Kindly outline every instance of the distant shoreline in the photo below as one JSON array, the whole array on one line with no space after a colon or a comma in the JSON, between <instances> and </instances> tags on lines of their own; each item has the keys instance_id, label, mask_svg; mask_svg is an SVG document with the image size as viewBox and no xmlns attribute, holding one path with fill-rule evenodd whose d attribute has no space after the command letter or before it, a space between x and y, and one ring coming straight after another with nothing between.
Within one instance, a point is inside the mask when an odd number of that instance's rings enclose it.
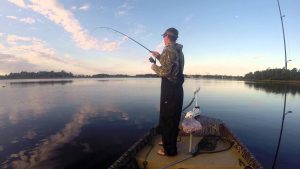
<instances>
[{"instance_id":1,"label":"distant shoreline","mask_svg":"<svg viewBox=\"0 0 300 169\"><path fill-rule=\"evenodd\" d=\"M23 79L56 79L85 78L161 78L156 74L138 74L134 75L118 74L105 74L85 75L74 75L73 73L69 72L69 73L64 71L58 72L52 72L54 71L48 72L45 71L41 72L36 72L38 73L32 72L11 73L7 75L1 76L0 75L0 80L4 80ZM213 79L234 80L243 80L243 76L238 76L218 75L199 75L195 74L197 75L185 75L184 74L185 78L190 78L201 79L199 78L208 79Z\"/></svg>"},{"instance_id":2,"label":"distant shoreline","mask_svg":"<svg viewBox=\"0 0 300 169\"><path fill-rule=\"evenodd\" d=\"M220 75L216 74L212 75L189 74L191 75L184 74L185 79L205 79L224 80L228 80L243 81L251 83L261 83L284 84L295 84L300 85L300 71L296 67L291 70L277 68L274 69L269 69L261 71L255 71L254 73L250 72L244 76ZM123 74L112 74L100 73L92 75L86 75L74 74L71 72L67 72L63 70L61 71L48 71L30 72L22 71L18 73L11 73L4 75L0 75L0 80L28 79L62 79L97 78L107 79L114 78L160 78L157 74L150 73L142 74L131 75Z\"/></svg>"},{"instance_id":3,"label":"distant shoreline","mask_svg":"<svg viewBox=\"0 0 300 169\"><path fill-rule=\"evenodd\" d=\"M249 81L247 82L256 83L263 83L278 84L293 84L300 85L300 80L258 80L256 81Z\"/></svg>"},{"instance_id":4,"label":"distant shoreline","mask_svg":"<svg viewBox=\"0 0 300 169\"><path fill-rule=\"evenodd\" d=\"M72 77L52 78L12 78L0 79L0 81L3 80L29 80L31 81L26 81L12 82L10 83L23 84L33 84L38 82L39 83L60 83L73 82L72 78L73 79L113 79L124 78L128 79L139 78L161 78L159 77L153 77L133 76L129 76L123 77L125 76L119 77L115 76L111 76L109 77ZM300 85L300 80L286 80L288 81L282 80L250 80L244 79L230 78L232 79L227 78L223 78L205 77L192 77L187 75L185 78L188 79L198 79L217 80L224 80L231 81L229 80L239 81L243 81L247 83L255 83L274 84L285 84ZM32 80L36 80L37 81L32 81ZM42 80L44 81L39 81Z\"/></svg>"},{"instance_id":5,"label":"distant shoreline","mask_svg":"<svg viewBox=\"0 0 300 169\"><path fill-rule=\"evenodd\" d=\"M57 79L61 80L76 79L89 79L87 78L94 79L106 79L123 78L129 78L127 79L136 78L162 78L158 76L146 77L148 76L110 76L108 77L53 77L31 78L0 78L0 80L53 80ZM228 78L210 77L199 77L185 76L186 79L208 79L225 80L242 80L243 82L243 79L237 78Z\"/></svg>"}]
</instances>

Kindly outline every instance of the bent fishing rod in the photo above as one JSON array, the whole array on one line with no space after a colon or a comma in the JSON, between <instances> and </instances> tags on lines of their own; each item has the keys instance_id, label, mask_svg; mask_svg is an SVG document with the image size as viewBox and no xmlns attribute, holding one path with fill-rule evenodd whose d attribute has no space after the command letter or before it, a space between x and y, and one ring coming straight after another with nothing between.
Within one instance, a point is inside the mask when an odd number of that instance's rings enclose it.
<instances>
[{"instance_id":1,"label":"bent fishing rod","mask_svg":"<svg viewBox=\"0 0 300 169\"><path fill-rule=\"evenodd\" d=\"M118 33L122 35L123 35L136 43L151 53L152 53L152 51L143 45L139 42L127 35L126 34L119 31L115 29L108 27L95 27L95 29L108 29ZM154 60L151 56L149 59L149 61L152 63L156 63L156 57Z\"/></svg>"}]
</instances>

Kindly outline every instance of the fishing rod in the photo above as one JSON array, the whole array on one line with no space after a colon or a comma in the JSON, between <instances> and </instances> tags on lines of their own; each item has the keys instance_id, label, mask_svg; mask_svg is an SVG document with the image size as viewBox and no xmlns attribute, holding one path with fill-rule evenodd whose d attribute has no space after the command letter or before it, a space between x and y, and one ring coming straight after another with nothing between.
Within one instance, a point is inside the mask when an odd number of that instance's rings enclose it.
<instances>
[{"instance_id":1,"label":"fishing rod","mask_svg":"<svg viewBox=\"0 0 300 169\"><path fill-rule=\"evenodd\" d=\"M291 113L293 112L291 111L286 112L286 104L287 90L287 86L285 83L284 99L284 103L282 119L281 127L278 141L275 155L272 166L272 169L275 169L278 155L279 150L281 143L282 134L284 125L284 122L286 114ZM284 17L286 16L282 14L281 8L279 0L277 0L277 3L279 11L281 23L283 39L284 46L285 62L285 71L287 71L287 65L288 61L292 61L291 60L287 60L286 41L285 32L283 20L283 16Z\"/></svg>"},{"instance_id":2,"label":"fishing rod","mask_svg":"<svg viewBox=\"0 0 300 169\"><path fill-rule=\"evenodd\" d=\"M108 27L95 27L95 29L108 29L123 35L136 43L151 53L152 53L152 51L143 45L139 42L127 35L126 34L119 31L115 29ZM156 63L156 57L154 60L151 56L149 59L149 61L152 63Z\"/></svg>"},{"instance_id":3,"label":"fishing rod","mask_svg":"<svg viewBox=\"0 0 300 169\"><path fill-rule=\"evenodd\" d=\"M284 31L283 17L285 17L285 15L282 15L282 13L279 0L277 0L277 3L279 11L281 22L282 31L283 37L284 47L285 61L285 68L287 71L287 61L288 63L287 58L286 45L285 30Z\"/></svg>"}]
</instances>

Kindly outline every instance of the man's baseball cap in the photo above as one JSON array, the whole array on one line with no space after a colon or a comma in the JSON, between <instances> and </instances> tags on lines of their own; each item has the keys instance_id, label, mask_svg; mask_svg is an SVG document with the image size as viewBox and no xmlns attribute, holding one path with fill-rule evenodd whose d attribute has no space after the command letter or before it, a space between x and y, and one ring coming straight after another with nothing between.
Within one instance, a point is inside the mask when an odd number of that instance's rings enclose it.
<instances>
[{"instance_id":1,"label":"man's baseball cap","mask_svg":"<svg viewBox=\"0 0 300 169\"><path fill-rule=\"evenodd\" d=\"M169 28L164 32L165 33L161 35L164 37L167 35L175 37L178 37L178 30L172 27L170 28Z\"/></svg>"}]
</instances>

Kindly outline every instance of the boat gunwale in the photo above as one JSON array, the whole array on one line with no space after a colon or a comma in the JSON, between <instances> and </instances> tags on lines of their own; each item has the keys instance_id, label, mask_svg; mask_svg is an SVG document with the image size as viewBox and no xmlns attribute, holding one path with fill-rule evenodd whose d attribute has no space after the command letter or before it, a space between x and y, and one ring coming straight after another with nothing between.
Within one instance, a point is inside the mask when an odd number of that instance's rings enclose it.
<instances>
[{"instance_id":1,"label":"boat gunwale","mask_svg":"<svg viewBox=\"0 0 300 169\"><path fill-rule=\"evenodd\" d=\"M231 130L230 127L229 129L225 123L223 123L222 122L221 127L224 127L225 131L227 130L228 134L227 137L229 136L233 140L235 144L233 146L237 151L246 161L253 169L263 169L262 165L260 163L255 157L244 144Z\"/></svg>"},{"instance_id":2,"label":"boat gunwale","mask_svg":"<svg viewBox=\"0 0 300 169\"><path fill-rule=\"evenodd\" d=\"M136 163L134 156L142 149L145 147L143 146L149 145L151 144L153 139L157 133L157 127L153 127L141 138L136 142L124 153L107 169L117 169L126 167L127 164L131 162L132 163ZM137 169L139 169L138 167Z\"/></svg>"}]
</instances>

